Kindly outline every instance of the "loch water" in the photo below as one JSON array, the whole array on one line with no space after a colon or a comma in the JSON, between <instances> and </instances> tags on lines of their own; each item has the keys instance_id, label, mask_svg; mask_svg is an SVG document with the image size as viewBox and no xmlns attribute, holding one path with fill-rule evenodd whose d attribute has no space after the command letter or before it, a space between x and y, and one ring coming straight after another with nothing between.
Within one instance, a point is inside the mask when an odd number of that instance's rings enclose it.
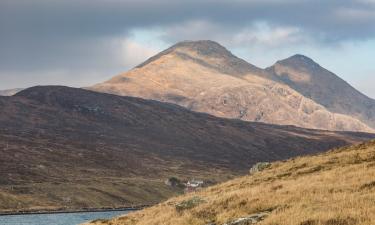
<instances>
[{"instance_id":1,"label":"loch water","mask_svg":"<svg viewBox=\"0 0 375 225\"><path fill-rule=\"evenodd\" d=\"M108 219L117 216L126 214L131 211L103 211L101 212L89 212L67 213L60 213L38 214L12 215L0 216L0 225L76 225L80 224L97 219Z\"/></svg>"}]
</instances>

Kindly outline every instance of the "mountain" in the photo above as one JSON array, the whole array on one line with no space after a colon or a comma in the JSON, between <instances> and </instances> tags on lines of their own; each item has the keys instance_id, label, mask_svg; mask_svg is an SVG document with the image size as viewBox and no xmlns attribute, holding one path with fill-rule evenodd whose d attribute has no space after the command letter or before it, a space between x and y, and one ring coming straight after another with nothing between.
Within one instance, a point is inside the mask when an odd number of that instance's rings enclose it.
<instances>
[{"instance_id":1,"label":"mountain","mask_svg":"<svg viewBox=\"0 0 375 225\"><path fill-rule=\"evenodd\" d=\"M370 127L375 128L375 100L372 99L366 96L357 90L333 73L325 69L308 57L301 55L296 55L289 58L279 61L274 65L266 69L268 71L273 75L279 77L281 81L307 97L322 105L332 112L348 115L358 119L369 125Z\"/></svg>"},{"instance_id":2,"label":"mountain","mask_svg":"<svg viewBox=\"0 0 375 225\"><path fill-rule=\"evenodd\" d=\"M250 64L244 60L239 58L234 55L224 47L216 42L208 40L201 41L188 41L180 42L175 45L156 55L147 60L143 63L137 66L136 68L141 68L147 65L157 61L164 56L167 56L171 54L175 54L183 59L194 61L194 62L203 66L209 67L222 73L231 75L235 76L239 76L249 74L253 74L262 73L262 69Z\"/></svg>"},{"instance_id":3,"label":"mountain","mask_svg":"<svg viewBox=\"0 0 375 225\"><path fill-rule=\"evenodd\" d=\"M96 91L127 96L132 96L174 103L195 111L208 113L219 117L234 118L249 121L255 121L286 125L295 125L300 127L333 130L343 130L375 132L372 128L360 120L347 115L329 111L326 107L303 95L280 80L278 76L268 70L261 69L235 56L229 51L214 41L186 41L177 44L151 58L128 72L119 75L107 81L87 88Z\"/></svg>"},{"instance_id":4,"label":"mountain","mask_svg":"<svg viewBox=\"0 0 375 225\"><path fill-rule=\"evenodd\" d=\"M219 118L207 114L192 112L178 105L131 97L124 97L85 90L60 86L40 86L24 90L11 97L0 97L0 211L55 209L62 207L73 209L92 207L115 207L155 203L182 191L164 184L164 180L171 177L204 179L208 184L226 180L234 176L245 174L251 165L260 161L271 161L324 151L333 147L356 143L374 138L375 134L312 130L288 126L281 126Z\"/></svg>"},{"instance_id":5,"label":"mountain","mask_svg":"<svg viewBox=\"0 0 375 225\"><path fill-rule=\"evenodd\" d=\"M177 197L149 208L109 220L100 219L88 224L93 225L196 225L209 224L222 225L226 224L237 225L253 224L272 225L278 224L299 225L366 225L375 224L374 203L374 196L375 184L374 180L375 172L374 160L375 154L375 141L355 146L338 149L323 154L311 156L294 158L287 161L273 163L267 168L262 171L226 182L203 190L198 192Z\"/></svg>"},{"instance_id":6,"label":"mountain","mask_svg":"<svg viewBox=\"0 0 375 225\"><path fill-rule=\"evenodd\" d=\"M11 96L17 93L18 92L24 90L21 88L16 88L14 89L0 90L0 96Z\"/></svg>"}]
</instances>

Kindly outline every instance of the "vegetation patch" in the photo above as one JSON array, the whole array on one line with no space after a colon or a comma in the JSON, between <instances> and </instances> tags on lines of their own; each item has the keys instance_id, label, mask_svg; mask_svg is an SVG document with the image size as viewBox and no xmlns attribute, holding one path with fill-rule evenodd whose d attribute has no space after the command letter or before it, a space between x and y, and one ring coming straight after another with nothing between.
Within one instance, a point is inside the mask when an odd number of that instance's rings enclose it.
<instances>
[{"instance_id":1,"label":"vegetation patch","mask_svg":"<svg viewBox=\"0 0 375 225\"><path fill-rule=\"evenodd\" d=\"M95 219L97 220L93 220L92 223L97 223L95 224L102 223L104 224L109 222L109 220L107 219Z\"/></svg>"},{"instance_id":2,"label":"vegetation patch","mask_svg":"<svg viewBox=\"0 0 375 225\"><path fill-rule=\"evenodd\" d=\"M355 225L357 224L357 220L353 218L349 218L351 217L343 219L341 218L336 218L327 220L324 224L325 225Z\"/></svg>"},{"instance_id":3,"label":"vegetation patch","mask_svg":"<svg viewBox=\"0 0 375 225\"><path fill-rule=\"evenodd\" d=\"M276 175L277 180L278 179L291 176L293 174L291 172L287 172L285 173L281 173ZM275 180L271 178L270 180Z\"/></svg>"},{"instance_id":4,"label":"vegetation patch","mask_svg":"<svg viewBox=\"0 0 375 225\"><path fill-rule=\"evenodd\" d=\"M310 219L305 221L304 221L299 224L300 225L318 225L319 223L319 221L318 220L314 220Z\"/></svg>"},{"instance_id":5,"label":"vegetation patch","mask_svg":"<svg viewBox=\"0 0 375 225\"><path fill-rule=\"evenodd\" d=\"M324 167L320 165L310 168L307 169L302 171L297 172L297 175L301 175L315 173L320 171L324 169Z\"/></svg>"},{"instance_id":6,"label":"vegetation patch","mask_svg":"<svg viewBox=\"0 0 375 225\"><path fill-rule=\"evenodd\" d=\"M172 177L168 178L165 182L165 184L172 187L182 188L186 187L185 186L181 180L175 177Z\"/></svg>"},{"instance_id":7,"label":"vegetation patch","mask_svg":"<svg viewBox=\"0 0 375 225\"><path fill-rule=\"evenodd\" d=\"M367 189L371 189L375 188L375 181L368 183L361 186L360 189L360 190Z\"/></svg>"}]
</instances>

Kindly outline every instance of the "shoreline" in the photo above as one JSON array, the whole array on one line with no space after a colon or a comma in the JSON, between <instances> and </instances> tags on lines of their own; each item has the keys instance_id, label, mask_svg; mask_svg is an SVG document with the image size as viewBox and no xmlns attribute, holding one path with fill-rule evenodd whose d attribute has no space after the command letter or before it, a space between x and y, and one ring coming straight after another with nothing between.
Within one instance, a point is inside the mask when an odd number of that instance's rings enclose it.
<instances>
[{"instance_id":1,"label":"shoreline","mask_svg":"<svg viewBox=\"0 0 375 225\"><path fill-rule=\"evenodd\" d=\"M29 215L49 214L53 214L74 213L81 213L96 212L117 211L135 211L140 210L147 207L149 207L152 205L140 205L138 206L125 207L111 208L93 208L73 209L66 209L46 210L24 210L16 211L4 212L0 212L0 216L4 216Z\"/></svg>"}]
</instances>

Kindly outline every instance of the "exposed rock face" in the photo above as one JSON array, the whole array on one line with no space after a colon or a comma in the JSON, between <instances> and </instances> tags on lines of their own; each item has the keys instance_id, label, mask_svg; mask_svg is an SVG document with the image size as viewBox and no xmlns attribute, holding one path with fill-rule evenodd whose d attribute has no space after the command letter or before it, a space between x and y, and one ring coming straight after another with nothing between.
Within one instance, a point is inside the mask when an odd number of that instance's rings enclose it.
<instances>
[{"instance_id":1,"label":"exposed rock face","mask_svg":"<svg viewBox=\"0 0 375 225\"><path fill-rule=\"evenodd\" d=\"M257 121L276 124L289 125L311 128L333 130L343 130L373 132L374 130L358 119L336 112L331 112L324 106L305 96L281 81L281 77L269 70L263 70L237 57L216 42L208 41L198 41L194 42L181 42L151 58L127 73L121 74L105 82L88 88L92 90L120 95L133 96L175 103L195 111L209 113L216 116L239 119L249 121Z\"/></svg>"},{"instance_id":2,"label":"exposed rock face","mask_svg":"<svg viewBox=\"0 0 375 225\"><path fill-rule=\"evenodd\" d=\"M306 97L325 107L332 112L349 115L364 122L374 129L375 125L375 100L372 99L366 96L357 90L333 73L325 69L308 57L301 55L296 55L284 60L279 61L271 67L266 69L272 75L279 77L280 81L291 87Z\"/></svg>"}]
</instances>

